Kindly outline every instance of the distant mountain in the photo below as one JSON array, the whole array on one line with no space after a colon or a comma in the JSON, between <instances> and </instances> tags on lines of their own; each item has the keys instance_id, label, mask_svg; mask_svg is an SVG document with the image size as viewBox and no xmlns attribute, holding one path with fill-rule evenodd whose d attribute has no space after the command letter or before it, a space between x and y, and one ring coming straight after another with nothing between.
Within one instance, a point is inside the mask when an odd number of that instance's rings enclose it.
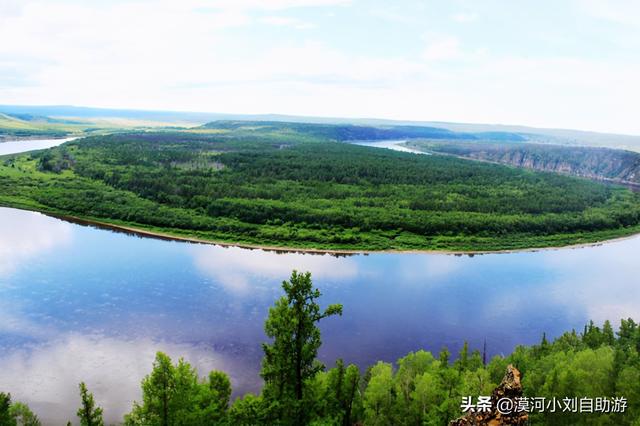
<instances>
[{"instance_id":1,"label":"distant mountain","mask_svg":"<svg viewBox=\"0 0 640 426\"><path fill-rule=\"evenodd\" d=\"M532 142L621 148L640 152L640 136L611 134L562 129L547 129L513 125L458 123L431 121L412 121L362 118L312 117L272 114L240 114L193 112L97 108L70 106L30 106L0 105L0 113L13 115L20 114L28 114L53 118L81 119L112 118L143 120L170 123L199 125L219 120L283 122L296 123L328 124L382 127L414 126L426 128L436 128L442 131L447 130L457 134L462 133L470 133L483 140L517 140L521 138Z\"/></svg>"},{"instance_id":2,"label":"distant mountain","mask_svg":"<svg viewBox=\"0 0 640 426\"><path fill-rule=\"evenodd\" d=\"M25 117L21 115L14 116L0 112L0 141L5 138L9 138L62 137L69 134L69 131L62 122L58 122L48 121L44 118L35 120L35 117Z\"/></svg>"},{"instance_id":3,"label":"distant mountain","mask_svg":"<svg viewBox=\"0 0 640 426\"><path fill-rule=\"evenodd\" d=\"M472 140L479 139L474 134L453 132L449 130L434 127L414 126L392 126L378 127L348 124L328 124L273 121L213 121L200 127L204 129L233 130L237 133L244 131L249 133L259 131L263 133L267 132L274 134L296 133L302 135L338 141L403 139L413 138L458 140L459 139Z\"/></svg>"}]
</instances>

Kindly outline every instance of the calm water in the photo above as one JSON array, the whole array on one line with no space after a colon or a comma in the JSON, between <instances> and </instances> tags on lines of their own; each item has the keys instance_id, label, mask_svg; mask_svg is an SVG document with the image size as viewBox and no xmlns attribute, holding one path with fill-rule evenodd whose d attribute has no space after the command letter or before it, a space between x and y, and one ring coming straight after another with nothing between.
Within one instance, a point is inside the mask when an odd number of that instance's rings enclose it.
<instances>
[{"instance_id":1,"label":"calm water","mask_svg":"<svg viewBox=\"0 0 640 426\"><path fill-rule=\"evenodd\" d=\"M437 352L444 344L456 352L464 340L480 350L486 338L489 354L509 353L516 344L536 343L544 330L551 337L574 327L580 329L586 321L640 316L639 262L640 237L596 247L531 253L466 256L423 254L373 254L337 258L328 255L278 254L273 252L155 240L72 224L36 213L0 207L0 387L32 405L43 417L57 421L72 416L77 404L76 385L81 379L87 382L114 421L139 395L138 382L149 371L155 350L165 350L175 357L183 356L204 372L213 368L227 370L237 391L257 390L263 323L270 305L280 294L279 284L294 269L311 271L323 294L322 303L344 303L344 317L327 319L322 325L324 344L319 355L329 365L338 357L365 366L377 360L392 361L410 351L423 348Z\"/></svg>"},{"instance_id":2,"label":"calm water","mask_svg":"<svg viewBox=\"0 0 640 426\"><path fill-rule=\"evenodd\" d=\"M400 144L408 141L406 140L383 140L381 141L362 141L352 142L357 145L380 148L389 149L396 151L405 152L424 155L430 155L432 154L423 151L415 150Z\"/></svg>"},{"instance_id":3,"label":"calm water","mask_svg":"<svg viewBox=\"0 0 640 426\"><path fill-rule=\"evenodd\" d=\"M455 354L466 339L472 348L481 349L486 338L489 355L511 352L515 345L537 343L543 332L552 337L572 328L581 329L585 321L640 317L639 257L640 237L589 248L478 256L474 257L432 254L377 254L342 257L251 250L150 239L73 224L36 213L0 207L0 389L31 405L47 422L58 424L73 418L78 405L77 382L85 380L106 412L109 421L117 421L139 395L139 381L149 372L155 351L164 350L174 357L183 356L204 374L215 367L229 373L237 393L258 389L263 322L272 303L281 294L280 283L295 269L312 272L315 284L323 291L322 304L343 303L345 315L322 322L323 343L319 356L329 365L339 356L364 367L378 360L392 361L418 348L437 351L445 344Z\"/></svg>"},{"instance_id":4,"label":"calm water","mask_svg":"<svg viewBox=\"0 0 640 426\"><path fill-rule=\"evenodd\" d=\"M6 142L0 142L0 155L3 155L15 153L49 148L60 145L63 143L76 139L77 138L68 138L64 139L53 139L31 140L10 141Z\"/></svg>"}]
</instances>

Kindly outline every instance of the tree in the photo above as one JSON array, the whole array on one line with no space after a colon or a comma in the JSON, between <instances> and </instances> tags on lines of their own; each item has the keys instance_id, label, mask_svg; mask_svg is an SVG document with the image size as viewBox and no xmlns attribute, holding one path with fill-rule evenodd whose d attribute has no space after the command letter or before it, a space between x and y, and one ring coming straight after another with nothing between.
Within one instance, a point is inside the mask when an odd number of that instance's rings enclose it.
<instances>
[{"instance_id":1,"label":"tree","mask_svg":"<svg viewBox=\"0 0 640 426\"><path fill-rule=\"evenodd\" d=\"M96 406L94 399L93 394L88 391L85 383L81 382L79 386L81 398L81 407L77 410L77 415L80 420L81 426L104 426L103 416L102 418L103 409Z\"/></svg>"},{"instance_id":2,"label":"tree","mask_svg":"<svg viewBox=\"0 0 640 426\"><path fill-rule=\"evenodd\" d=\"M141 406L135 403L131 414L125 417L125 423L135 424L146 423L155 425L170 426L170 405L175 389L175 369L171 362L170 357L160 351L156 355L151 374L145 377L142 382L143 402Z\"/></svg>"},{"instance_id":3,"label":"tree","mask_svg":"<svg viewBox=\"0 0 640 426\"><path fill-rule=\"evenodd\" d=\"M469 364L469 351L468 342L466 341L465 340L462 348L459 353L458 359L455 362L456 368L461 371L463 371L467 369Z\"/></svg>"},{"instance_id":4,"label":"tree","mask_svg":"<svg viewBox=\"0 0 640 426\"><path fill-rule=\"evenodd\" d=\"M142 380L142 404L135 403L131 412L125 416L125 425L166 426L180 425L185 426L199 426L219 424L226 420L228 404L231 393L231 384L225 373L214 371L210 373L207 380L199 380L197 372L189 363L181 358L175 366L168 355L158 351L154 362L152 372Z\"/></svg>"},{"instance_id":5,"label":"tree","mask_svg":"<svg viewBox=\"0 0 640 426\"><path fill-rule=\"evenodd\" d=\"M367 385L364 395L365 423L369 425L387 425L394 424L393 417L394 406L395 401L393 389L393 369L391 364L382 362L378 362L371 370L371 377Z\"/></svg>"},{"instance_id":6,"label":"tree","mask_svg":"<svg viewBox=\"0 0 640 426\"><path fill-rule=\"evenodd\" d=\"M267 408L262 396L258 396L248 393L242 398L236 399L229 411L229 424L237 426L252 426L260 424L274 423L267 420L268 414L266 411Z\"/></svg>"},{"instance_id":7,"label":"tree","mask_svg":"<svg viewBox=\"0 0 640 426\"><path fill-rule=\"evenodd\" d=\"M326 411L322 417L333 419L336 424L340 424L348 426L353 424L354 412L359 410L360 402L359 395L360 373L358 367L352 364L346 367L342 359L337 359L335 367L329 370L326 375L326 384L325 394L317 398L324 401L326 405Z\"/></svg>"},{"instance_id":8,"label":"tree","mask_svg":"<svg viewBox=\"0 0 640 426\"><path fill-rule=\"evenodd\" d=\"M417 424L440 424L449 420L441 418L438 408L439 404L444 398L442 387L438 375L432 372L425 372L415 377L415 388L411 394L411 402L413 406L413 410L417 418Z\"/></svg>"},{"instance_id":9,"label":"tree","mask_svg":"<svg viewBox=\"0 0 640 426\"><path fill-rule=\"evenodd\" d=\"M602 331L604 344L612 346L615 342L615 337L613 329L611 324L609 320L605 320Z\"/></svg>"},{"instance_id":10,"label":"tree","mask_svg":"<svg viewBox=\"0 0 640 426\"><path fill-rule=\"evenodd\" d=\"M41 426L41 423L39 419L31 410L27 405L21 402L13 402L10 408L10 413L15 419L17 424L21 426Z\"/></svg>"},{"instance_id":11,"label":"tree","mask_svg":"<svg viewBox=\"0 0 640 426\"><path fill-rule=\"evenodd\" d=\"M315 357L321 344L320 331L316 324L322 319L334 315L342 315L342 305L331 305L323 312L316 301L321 295L320 290L312 288L311 273L300 274L293 270L290 280L282 282L282 287L285 293L270 310L265 325L265 333L272 339L272 343L262 345L265 355L262 362L261 375L265 381L264 395L266 400L279 412L278 417L286 424L304 424L307 416L302 403L304 398L306 382L325 368Z\"/></svg>"},{"instance_id":12,"label":"tree","mask_svg":"<svg viewBox=\"0 0 640 426\"><path fill-rule=\"evenodd\" d=\"M10 410L11 406L11 395L7 393L0 392L0 426L16 426L16 421L12 414Z\"/></svg>"},{"instance_id":13,"label":"tree","mask_svg":"<svg viewBox=\"0 0 640 426\"><path fill-rule=\"evenodd\" d=\"M203 403L203 409L208 410L208 416L213 419L220 419L225 414L228 409L232 390L231 383L228 376L224 372L218 371L211 371L208 377L208 381L202 385L205 396Z\"/></svg>"}]
</instances>

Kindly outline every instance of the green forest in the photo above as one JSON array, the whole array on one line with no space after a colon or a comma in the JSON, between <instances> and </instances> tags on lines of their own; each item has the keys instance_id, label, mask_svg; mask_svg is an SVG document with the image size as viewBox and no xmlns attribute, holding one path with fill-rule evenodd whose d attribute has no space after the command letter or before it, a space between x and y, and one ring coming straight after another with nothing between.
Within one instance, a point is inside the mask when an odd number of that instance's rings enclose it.
<instances>
[{"instance_id":1,"label":"green forest","mask_svg":"<svg viewBox=\"0 0 640 426\"><path fill-rule=\"evenodd\" d=\"M640 425L640 327L631 319L622 320L616 333L608 320L600 327L591 322L578 334L574 329L549 342L543 334L539 345L519 346L508 357L496 356L489 360L478 350L471 350L466 343L455 357L444 347L437 356L423 350L410 353L393 363L382 361L363 370L339 360L329 370L316 358L322 341L318 322L342 314L342 305L334 304L322 309L320 305L321 293L314 287L309 273L294 273L282 284L283 294L270 309L264 327L267 340L262 346L264 354L260 375L265 383L260 393L243 395L232 400L232 386L228 376L222 371L211 371L204 377L185 360L172 361L166 354L158 353L149 374L141 381L141 398L123 418L124 425L194 425L445 425L462 415L463 398L490 395L503 378L508 365L513 365L522 373L522 396L533 398L620 398L627 402L616 412L576 413L559 409L529 413L530 425ZM38 417L23 403L13 400L5 388L0 391L0 426L39 425ZM76 424L95 426L104 425L104 412L84 382L80 383Z\"/></svg>"},{"instance_id":2,"label":"green forest","mask_svg":"<svg viewBox=\"0 0 640 426\"><path fill-rule=\"evenodd\" d=\"M593 242L636 233L640 230L640 196L625 188L549 173L542 173L448 157L411 154L354 145L333 139L371 133L356 126L325 129L329 125L256 123L218 122L197 129L156 132L142 132L83 138L48 150L0 158L0 204L91 220L187 238L272 247L349 250L424 250L487 251L568 245Z\"/></svg>"}]
</instances>

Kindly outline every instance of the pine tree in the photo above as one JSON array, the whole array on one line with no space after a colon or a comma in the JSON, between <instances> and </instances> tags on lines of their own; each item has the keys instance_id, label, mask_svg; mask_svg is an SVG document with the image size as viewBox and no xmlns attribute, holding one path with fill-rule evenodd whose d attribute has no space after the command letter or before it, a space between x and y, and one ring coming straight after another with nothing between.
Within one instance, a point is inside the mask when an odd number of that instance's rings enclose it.
<instances>
[{"instance_id":1,"label":"pine tree","mask_svg":"<svg viewBox=\"0 0 640 426\"><path fill-rule=\"evenodd\" d=\"M603 335L603 340L604 344L611 346L613 346L615 342L615 337L613 329L611 324L609 320L606 320L603 325L602 333Z\"/></svg>"},{"instance_id":2,"label":"pine tree","mask_svg":"<svg viewBox=\"0 0 640 426\"><path fill-rule=\"evenodd\" d=\"M325 367L316 360L317 353L321 344L320 331L316 324L323 318L342 314L342 305L331 305L323 313L316 301L321 295L320 290L312 288L311 273L300 274L294 270L289 281L284 281L282 285L285 293L270 310L265 325L266 335L274 340L269 344L263 344L264 355L261 374L265 382L264 394L267 401L277 408L277 416L286 424L304 424L307 413L302 405L305 391L305 382Z\"/></svg>"},{"instance_id":3,"label":"pine tree","mask_svg":"<svg viewBox=\"0 0 640 426\"><path fill-rule=\"evenodd\" d=\"M77 415L80 420L81 426L104 426L103 416L103 412L102 408L96 406L93 395L88 391L84 381L79 384L82 406L77 410Z\"/></svg>"}]
</instances>

